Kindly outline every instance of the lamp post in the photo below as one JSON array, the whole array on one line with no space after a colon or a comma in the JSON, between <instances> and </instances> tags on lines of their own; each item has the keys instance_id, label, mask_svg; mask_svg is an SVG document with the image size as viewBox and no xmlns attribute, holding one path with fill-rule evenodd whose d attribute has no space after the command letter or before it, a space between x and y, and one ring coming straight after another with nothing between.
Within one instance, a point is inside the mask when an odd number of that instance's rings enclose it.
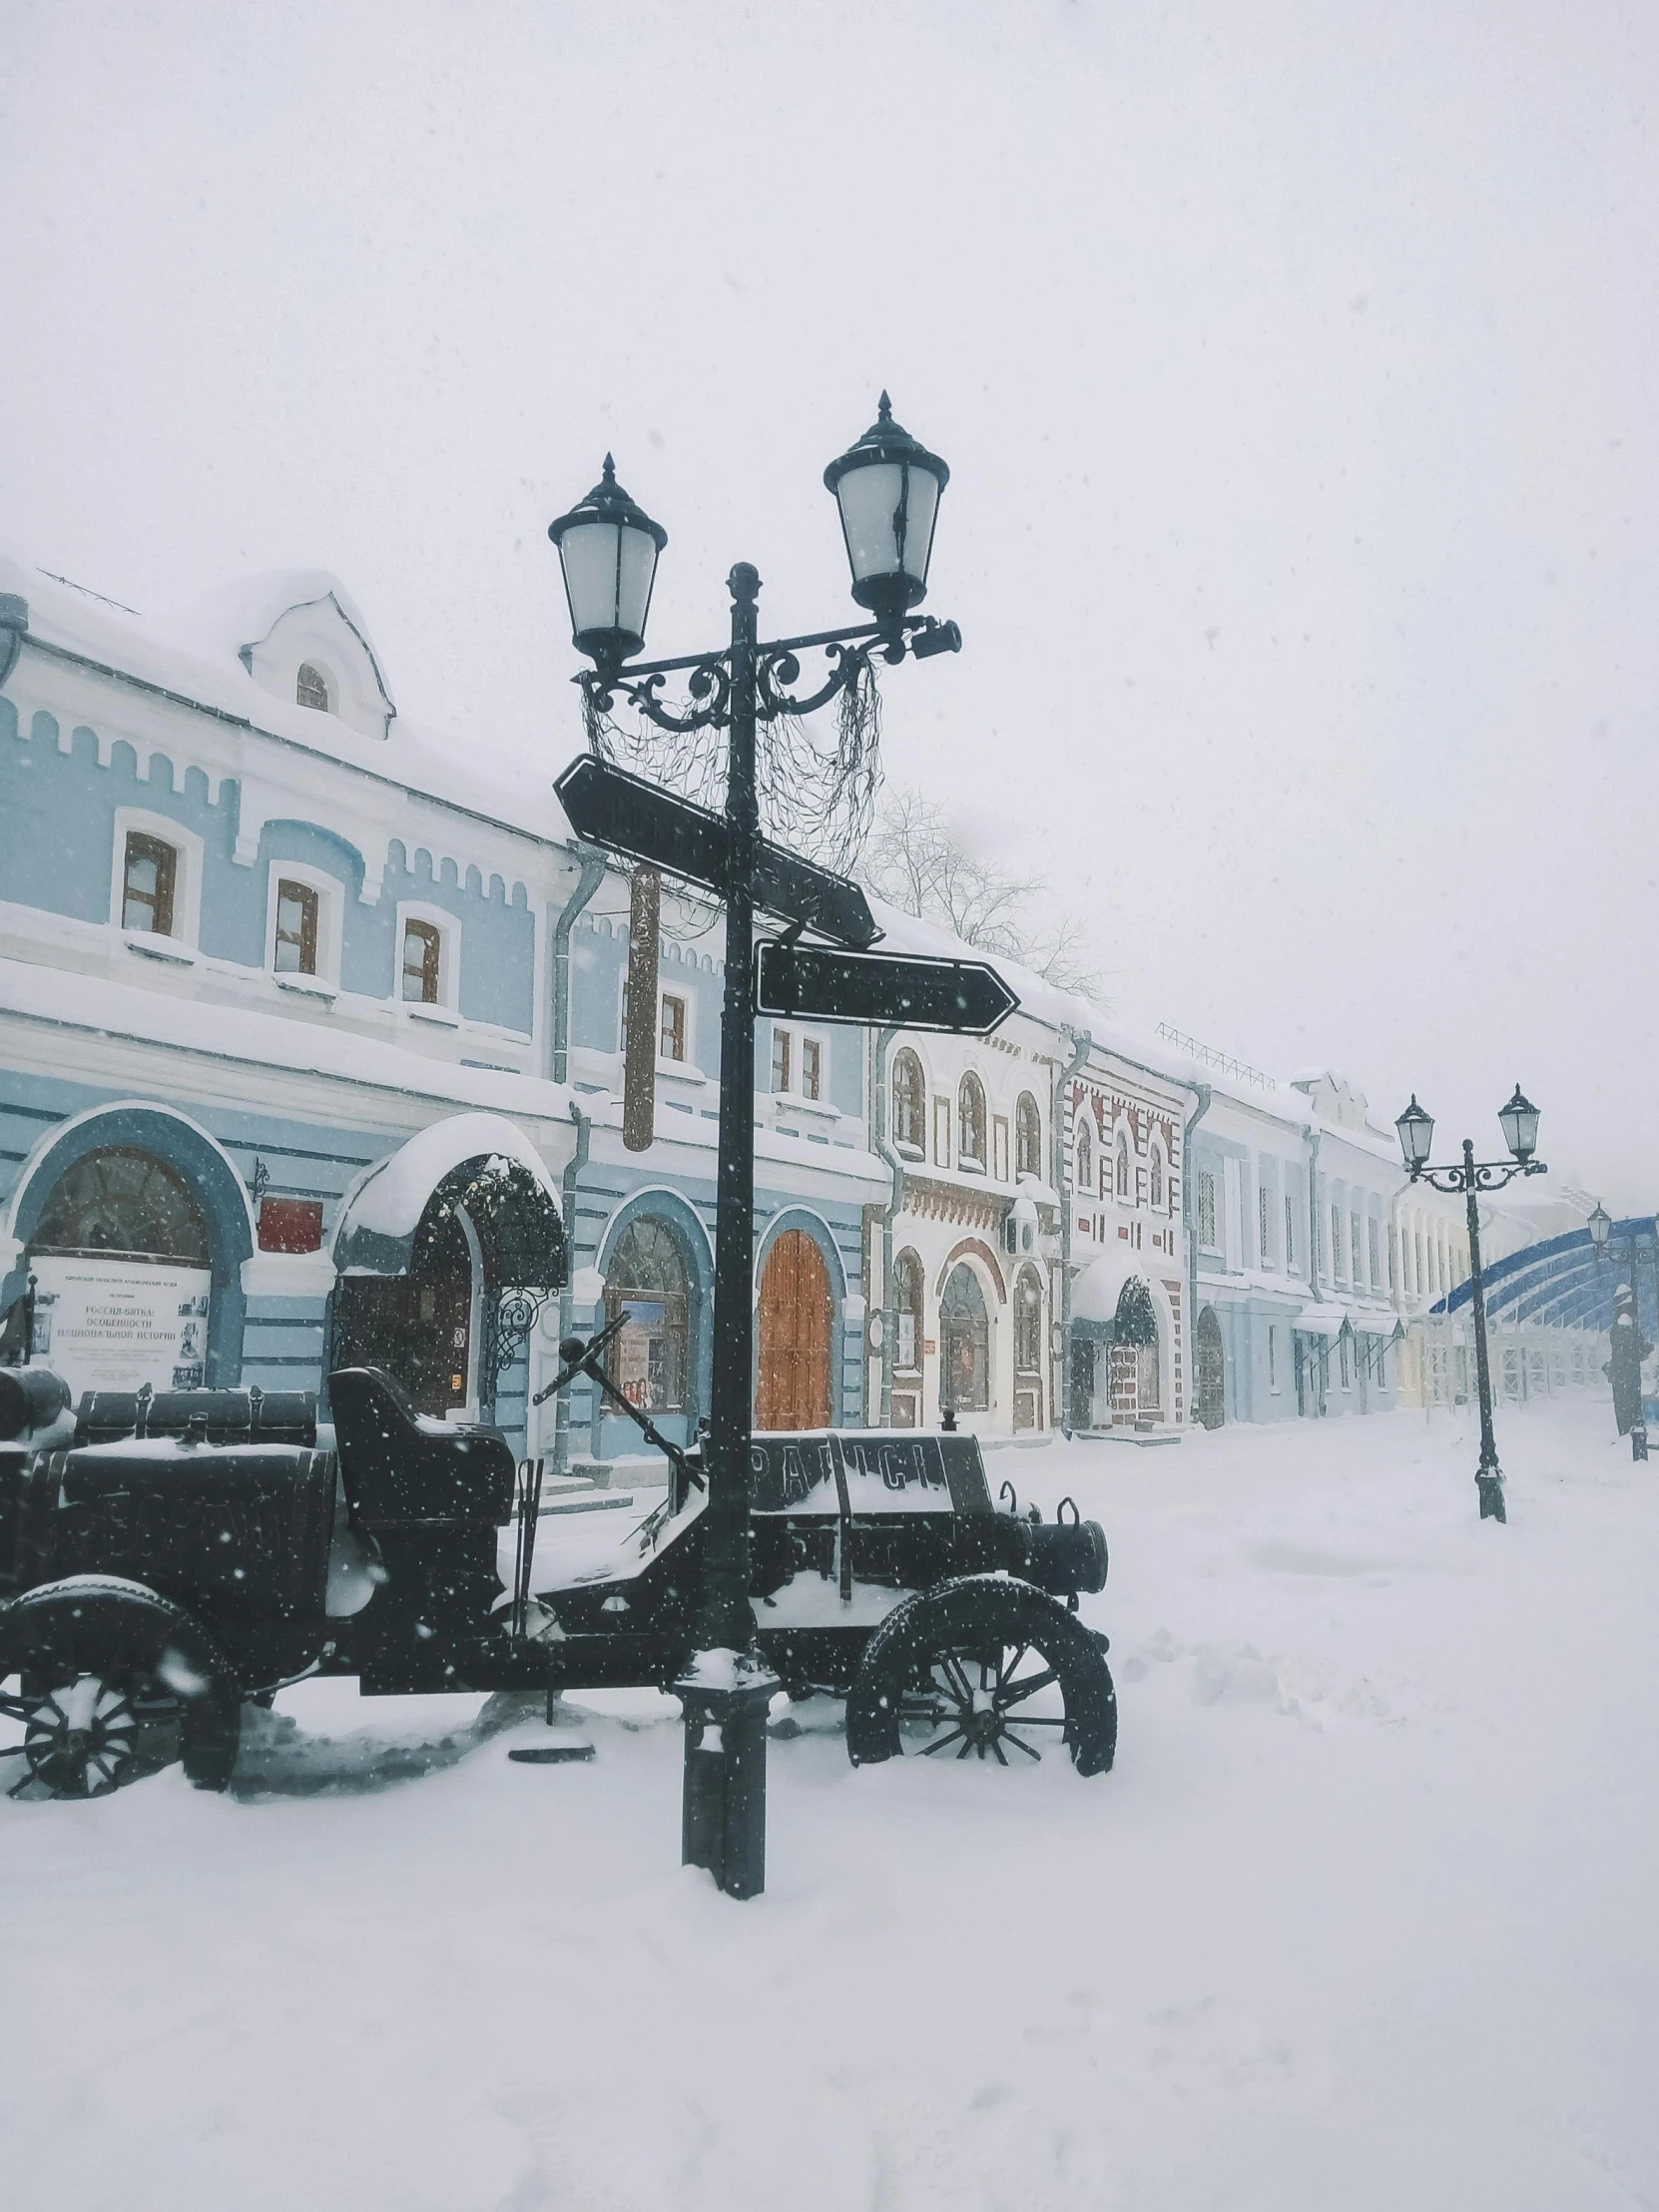
<instances>
[{"instance_id":1,"label":"lamp post","mask_svg":"<svg viewBox=\"0 0 1659 2212\"><path fill-rule=\"evenodd\" d=\"M1428 1165L1434 1123L1413 1096L1395 1124L1409 1181L1426 1181L1435 1190L1465 1195L1481 1433L1480 1455L1476 1478L1480 1517L1506 1521L1501 1472L1495 1447L1479 1235L1477 1193L1501 1189L1516 1177L1547 1173L1546 1165L1535 1158L1539 1115L1517 1086L1511 1098L1499 1111L1500 1126L1512 1157L1506 1162L1476 1163L1472 1140L1463 1139L1461 1164L1437 1167Z\"/></svg>"},{"instance_id":2,"label":"lamp post","mask_svg":"<svg viewBox=\"0 0 1659 2212\"><path fill-rule=\"evenodd\" d=\"M731 629L727 647L671 660L640 664L655 571L667 534L619 486L608 454L600 483L548 531L559 552L575 646L596 665L575 678L595 715L607 712L619 694L653 724L676 735L712 728L727 734L724 878L717 886L726 906L713 1338L704 1569L692 1661L676 1686L687 1711L682 1861L707 1867L727 1894L747 1898L765 1887L765 1712L779 1683L756 1648L750 1597L749 1494L753 1376L755 929L758 841L757 727L785 716L806 716L867 678L873 653L889 664L960 648L957 626L911 613L924 597L937 507L949 469L895 422L883 391L876 422L824 472L837 503L855 602L874 617L865 625L763 644L757 625L761 576L745 562L730 571ZM830 665L822 685L802 696L800 654L822 649ZM664 678L684 673L689 700L679 709L662 704Z\"/></svg>"},{"instance_id":3,"label":"lamp post","mask_svg":"<svg viewBox=\"0 0 1659 2212\"><path fill-rule=\"evenodd\" d=\"M1620 1241L1628 1249L1629 1285L1614 1292L1616 1306L1629 1298L1628 1339L1624 1336L1625 1317L1615 1314L1610 1334L1609 1376L1613 1384L1615 1415L1620 1433L1630 1433L1633 1462L1648 1459L1648 1440L1642 1401L1640 1367L1648 1347L1641 1334L1637 1262L1638 1236L1633 1227ZM1614 1224L1599 1200L1586 1224L1599 1267L1609 1251Z\"/></svg>"}]
</instances>

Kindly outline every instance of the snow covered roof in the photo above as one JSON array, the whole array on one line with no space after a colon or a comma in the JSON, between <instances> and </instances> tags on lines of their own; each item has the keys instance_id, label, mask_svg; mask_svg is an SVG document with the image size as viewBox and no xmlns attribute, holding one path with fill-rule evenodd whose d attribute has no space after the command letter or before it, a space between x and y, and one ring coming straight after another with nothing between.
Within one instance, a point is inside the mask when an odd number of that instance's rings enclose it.
<instances>
[{"instance_id":1,"label":"snow covered roof","mask_svg":"<svg viewBox=\"0 0 1659 2212\"><path fill-rule=\"evenodd\" d=\"M323 571L282 571L242 579L189 606L146 615L36 567L14 546L0 539L0 594L16 594L28 605L28 642L129 680L305 752L551 842L567 844L573 833L550 785L563 757L528 763L477 742L475 735L442 733L397 714L393 742L352 729L336 715L308 709L262 686L242 657L244 648L261 644L284 610L276 604L291 591L305 594L289 607L329 599L373 655L359 609L339 581Z\"/></svg>"}]
</instances>

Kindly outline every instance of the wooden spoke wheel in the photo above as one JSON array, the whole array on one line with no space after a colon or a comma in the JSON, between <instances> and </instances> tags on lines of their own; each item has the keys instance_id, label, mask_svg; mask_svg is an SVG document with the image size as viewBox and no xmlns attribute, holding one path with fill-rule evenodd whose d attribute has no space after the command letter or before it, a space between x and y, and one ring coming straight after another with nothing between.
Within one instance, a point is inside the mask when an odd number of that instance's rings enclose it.
<instances>
[{"instance_id":1,"label":"wooden spoke wheel","mask_svg":"<svg viewBox=\"0 0 1659 2212\"><path fill-rule=\"evenodd\" d=\"M0 1612L0 1717L21 1725L22 1739L4 1749L23 1763L9 1795L77 1799L101 1798L180 1759L196 1785L223 1790L231 1776L240 1731L240 1693L228 1667L190 1614L141 1584L90 1575L39 1587Z\"/></svg>"},{"instance_id":2,"label":"wooden spoke wheel","mask_svg":"<svg viewBox=\"0 0 1659 2212\"><path fill-rule=\"evenodd\" d=\"M1067 1719L1058 1670L1029 1643L988 1648L965 1645L934 1654L899 1706L899 1740L902 1751L928 1757L942 1754L964 1759L974 1756L1008 1766L1010 1750L1036 1763L1041 1757L1041 1746L1063 1743Z\"/></svg>"},{"instance_id":3,"label":"wooden spoke wheel","mask_svg":"<svg viewBox=\"0 0 1659 2212\"><path fill-rule=\"evenodd\" d=\"M145 1671L116 1663L101 1671L80 1672L54 1681L35 1674L22 1679L18 1696L0 1693L0 1713L24 1724L24 1739L17 1748L27 1767L10 1794L19 1795L32 1786L55 1798L99 1798L178 1757L179 1701Z\"/></svg>"},{"instance_id":4,"label":"wooden spoke wheel","mask_svg":"<svg viewBox=\"0 0 1659 2212\"><path fill-rule=\"evenodd\" d=\"M1108 1772L1116 1750L1116 1702L1100 1639L1061 1604L1032 1585L998 1574L948 1580L907 1600L890 1614L867 1645L847 1701L847 1748L853 1765L872 1764L900 1755L993 1762L1007 1769L1039 1763L1049 1746L1063 1747L1080 1775Z\"/></svg>"}]
</instances>

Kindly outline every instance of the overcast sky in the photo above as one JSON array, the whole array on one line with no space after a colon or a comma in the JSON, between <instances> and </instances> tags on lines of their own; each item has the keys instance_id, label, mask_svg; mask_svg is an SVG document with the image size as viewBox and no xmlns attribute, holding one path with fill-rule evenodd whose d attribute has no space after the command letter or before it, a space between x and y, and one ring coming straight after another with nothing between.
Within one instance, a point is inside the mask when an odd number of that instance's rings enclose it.
<instances>
[{"instance_id":1,"label":"overcast sky","mask_svg":"<svg viewBox=\"0 0 1659 2212\"><path fill-rule=\"evenodd\" d=\"M720 639L730 563L756 562L774 635L852 618L825 462L866 427L884 383L900 420L950 461L928 607L961 622L963 654L885 674L887 773L955 796L968 826L1085 909L1121 1016L1173 1022L1284 1077L1315 1061L1343 1067L1389 1119L1413 1086L1448 1138L1499 1146L1495 1110L1518 1078L1544 1111L1542 1151L1622 1209L1655 1206L1655 745L1659 732L1659 11L1643 6L1118 6L1047 0L875 5L260 5L0 0L0 531L39 563L150 611L250 568L328 565L357 595L405 716L560 767L581 742L549 519L590 487L603 454L667 530L650 645L668 654Z\"/></svg>"}]
</instances>

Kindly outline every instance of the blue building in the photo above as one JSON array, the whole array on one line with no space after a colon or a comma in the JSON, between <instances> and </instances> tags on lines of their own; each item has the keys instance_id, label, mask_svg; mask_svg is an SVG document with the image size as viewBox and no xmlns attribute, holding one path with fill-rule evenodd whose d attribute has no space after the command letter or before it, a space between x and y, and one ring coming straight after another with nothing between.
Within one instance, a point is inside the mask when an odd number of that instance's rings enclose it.
<instances>
[{"instance_id":1,"label":"blue building","mask_svg":"<svg viewBox=\"0 0 1659 2212\"><path fill-rule=\"evenodd\" d=\"M664 896L654 1142L638 1154L622 1146L620 1048L628 879L573 840L549 787L562 759L518 765L422 731L399 714L361 613L328 575L255 577L164 625L0 555L0 1313L80 1388L205 1383L323 1388L328 1368L355 1359L387 1364L430 1415L492 1415L531 1450L613 1457L631 1432L578 1393L564 1429L530 1404L570 1324L620 1316L624 1386L672 1432L690 1434L707 1402L721 965L705 917ZM859 1031L782 1031L761 1039L774 1087L757 1102L758 1412L776 1424L863 1418L864 1217L889 1180L863 1147L864 1042Z\"/></svg>"}]
</instances>

